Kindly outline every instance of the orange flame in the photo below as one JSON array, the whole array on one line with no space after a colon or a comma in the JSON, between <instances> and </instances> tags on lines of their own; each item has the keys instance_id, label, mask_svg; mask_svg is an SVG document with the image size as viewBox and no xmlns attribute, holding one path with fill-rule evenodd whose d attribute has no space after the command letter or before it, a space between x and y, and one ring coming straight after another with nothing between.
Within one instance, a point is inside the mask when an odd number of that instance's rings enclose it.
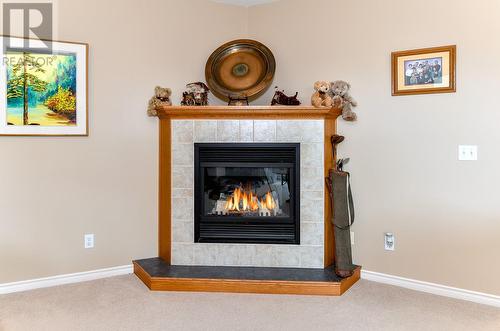
<instances>
[{"instance_id":1,"label":"orange flame","mask_svg":"<svg viewBox=\"0 0 500 331\"><path fill-rule=\"evenodd\" d=\"M229 211L257 211L259 207L258 203L258 199L256 195L251 191L251 188L245 191L241 187L237 187L231 196L226 199L225 209ZM275 203L269 191L266 195L266 203L273 206L274 209ZM270 200L269 204L267 201Z\"/></svg>"},{"instance_id":2,"label":"orange flame","mask_svg":"<svg viewBox=\"0 0 500 331\"><path fill-rule=\"evenodd\" d=\"M261 205L266 207L268 210L272 210L274 209L276 205L271 193L272 192L267 192L265 196L261 201Z\"/></svg>"}]
</instances>

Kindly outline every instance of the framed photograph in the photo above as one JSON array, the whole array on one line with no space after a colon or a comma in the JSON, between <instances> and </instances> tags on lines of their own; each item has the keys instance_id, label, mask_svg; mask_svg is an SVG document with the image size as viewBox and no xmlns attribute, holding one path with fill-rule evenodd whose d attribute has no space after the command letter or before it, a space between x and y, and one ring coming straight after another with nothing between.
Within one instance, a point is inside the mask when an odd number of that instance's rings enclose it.
<instances>
[{"instance_id":1,"label":"framed photograph","mask_svg":"<svg viewBox=\"0 0 500 331\"><path fill-rule=\"evenodd\" d=\"M455 83L456 45L394 52L391 54L392 64L392 96L435 93L448 93L456 91Z\"/></svg>"},{"instance_id":2,"label":"framed photograph","mask_svg":"<svg viewBox=\"0 0 500 331\"><path fill-rule=\"evenodd\" d=\"M48 41L5 36L1 36L2 40L2 64L0 70L0 135L39 136L43 135L64 136L68 135L81 136L88 135L87 85L88 45L83 43ZM50 47L45 47L45 42L50 43Z\"/></svg>"}]
</instances>

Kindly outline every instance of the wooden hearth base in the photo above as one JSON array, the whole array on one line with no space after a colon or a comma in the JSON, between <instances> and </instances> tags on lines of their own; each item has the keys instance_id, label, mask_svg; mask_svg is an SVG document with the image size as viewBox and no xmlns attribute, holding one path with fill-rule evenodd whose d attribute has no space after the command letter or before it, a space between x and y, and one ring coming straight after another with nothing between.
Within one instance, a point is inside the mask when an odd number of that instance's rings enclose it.
<instances>
[{"instance_id":1,"label":"wooden hearth base","mask_svg":"<svg viewBox=\"0 0 500 331\"><path fill-rule=\"evenodd\" d=\"M323 295L340 296L359 280L361 267L357 267L353 275L343 279L336 276L331 266L324 269L278 268L236 267L181 266L173 266L166 263L160 257L134 261L134 272L150 290L171 291L217 292L248 293L275 294Z\"/></svg>"}]
</instances>

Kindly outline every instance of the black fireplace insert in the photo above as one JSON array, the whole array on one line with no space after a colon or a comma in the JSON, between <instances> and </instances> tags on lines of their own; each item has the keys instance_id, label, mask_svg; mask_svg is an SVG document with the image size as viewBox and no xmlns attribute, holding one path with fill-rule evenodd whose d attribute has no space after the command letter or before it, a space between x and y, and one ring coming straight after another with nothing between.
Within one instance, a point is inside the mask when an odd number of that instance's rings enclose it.
<instances>
[{"instance_id":1,"label":"black fireplace insert","mask_svg":"<svg viewBox=\"0 0 500 331\"><path fill-rule=\"evenodd\" d=\"M195 214L195 242L232 243L300 244L299 217L299 192L300 144L284 143L196 143L195 148L195 172L194 176L195 192L194 200Z\"/></svg>"}]
</instances>

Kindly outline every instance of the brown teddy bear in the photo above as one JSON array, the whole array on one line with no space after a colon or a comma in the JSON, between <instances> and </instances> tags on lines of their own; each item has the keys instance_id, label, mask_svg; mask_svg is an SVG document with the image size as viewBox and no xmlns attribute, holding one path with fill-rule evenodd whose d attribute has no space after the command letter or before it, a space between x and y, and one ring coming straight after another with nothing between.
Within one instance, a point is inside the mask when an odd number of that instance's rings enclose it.
<instances>
[{"instance_id":1,"label":"brown teddy bear","mask_svg":"<svg viewBox=\"0 0 500 331\"><path fill-rule=\"evenodd\" d=\"M350 88L350 84L342 80L338 80L330 83L330 91L332 94L333 104L339 104L339 106L342 110L342 118L347 121L356 121L357 117L356 113L352 111L352 107L357 107L357 102L350 96L349 92Z\"/></svg>"},{"instance_id":2,"label":"brown teddy bear","mask_svg":"<svg viewBox=\"0 0 500 331\"><path fill-rule=\"evenodd\" d=\"M170 100L171 93L171 89L169 88L163 88L159 86L156 86L154 92L155 90L155 92L154 96L150 99L148 105L147 114L150 116L157 116L157 110L156 108L160 106L171 106L172 104Z\"/></svg>"},{"instance_id":3,"label":"brown teddy bear","mask_svg":"<svg viewBox=\"0 0 500 331\"><path fill-rule=\"evenodd\" d=\"M330 85L328 82L324 81L317 81L314 83L314 87L315 91L311 98L311 102L314 107L332 107L333 103L333 99L330 95Z\"/></svg>"}]
</instances>

